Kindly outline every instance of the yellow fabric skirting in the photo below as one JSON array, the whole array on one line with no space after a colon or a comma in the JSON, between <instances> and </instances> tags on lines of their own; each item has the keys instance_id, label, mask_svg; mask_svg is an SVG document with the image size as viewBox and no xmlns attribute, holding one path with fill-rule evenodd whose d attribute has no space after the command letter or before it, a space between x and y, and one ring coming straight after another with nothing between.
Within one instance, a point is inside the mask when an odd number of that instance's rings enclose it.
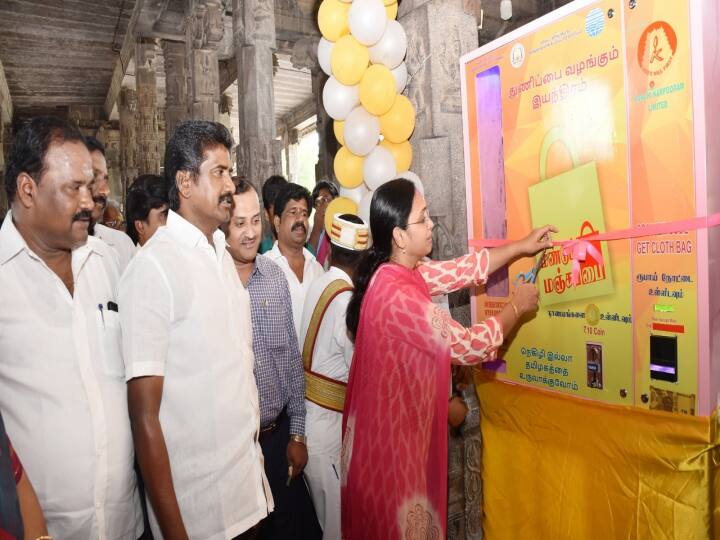
<instances>
[{"instance_id":1,"label":"yellow fabric skirting","mask_svg":"<svg viewBox=\"0 0 720 540\"><path fill-rule=\"evenodd\" d=\"M662 540L720 540L720 458L717 414L711 418L685 416L626 407L611 406L499 381L476 369L476 384L481 405L484 540L513 539L532 540L635 539Z\"/></svg>"}]
</instances>

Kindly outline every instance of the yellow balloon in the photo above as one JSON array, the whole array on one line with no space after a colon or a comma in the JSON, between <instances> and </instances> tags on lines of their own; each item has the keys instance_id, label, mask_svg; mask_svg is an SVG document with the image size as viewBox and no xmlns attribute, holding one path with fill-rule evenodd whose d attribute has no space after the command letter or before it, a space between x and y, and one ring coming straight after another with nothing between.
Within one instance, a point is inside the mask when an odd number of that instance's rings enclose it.
<instances>
[{"instance_id":1,"label":"yellow balloon","mask_svg":"<svg viewBox=\"0 0 720 540\"><path fill-rule=\"evenodd\" d=\"M357 215L358 209L358 205L351 199L344 197L337 197L328 204L325 215L325 223L324 223L326 232L329 236L332 226L333 216L337 214L350 214Z\"/></svg>"},{"instance_id":2,"label":"yellow balloon","mask_svg":"<svg viewBox=\"0 0 720 540\"><path fill-rule=\"evenodd\" d=\"M331 58L332 74L340 83L349 86L357 85L363 77L369 63L369 52L368 48L360 43L351 35L345 35L336 42L332 49Z\"/></svg>"},{"instance_id":3,"label":"yellow balloon","mask_svg":"<svg viewBox=\"0 0 720 540\"><path fill-rule=\"evenodd\" d=\"M389 3L388 5L387 0L386 0L385 7L388 19L393 20L395 20L397 16L398 10L398 2L396 1L393 3Z\"/></svg>"},{"instance_id":4,"label":"yellow balloon","mask_svg":"<svg viewBox=\"0 0 720 540\"><path fill-rule=\"evenodd\" d=\"M344 137L344 126L345 122L336 120L333 123L333 128L334 134L337 140L341 146L345 146Z\"/></svg>"},{"instance_id":5,"label":"yellow balloon","mask_svg":"<svg viewBox=\"0 0 720 540\"><path fill-rule=\"evenodd\" d=\"M413 155L412 147L408 140L399 144L393 143L386 139L381 142L380 145L388 149L392 153L396 163L396 167L397 171L406 171L410 169Z\"/></svg>"},{"instance_id":6,"label":"yellow balloon","mask_svg":"<svg viewBox=\"0 0 720 540\"><path fill-rule=\"evenodd\" d=\"M349 33L348 15L351 4L342 2L339 0L323 0L318 12L318 24L323 37L329 41L335 42L341 37Z\"/></svg>"},{"instance_id":7,"label":"yellow balloon","mask_svg":"<svg viewBox=\"0 0 720 540\"><path fill-rule=\"evenodd\" d=\"M353 154L344 146L337 151L334 160L334 173L341 186L349 189L353 189L360 186L363 182L363 166L364 158Z\"/></svg>"},{"instance_id":8,"label":"yellow balloon","mask_svg":"<svg viewBox=\"0 0 720 540\"><path fill-rule=\"evenodd\" d=\"M399 144L409 139L415 127L415 110L412 104L408 98L402 95L398 95L391 109L385 114L380 117L381 133L388 141Z\"/></svg>"},{"instance_id":9,"label":"yellow balloon","mask_svg":"<svg viewBox=\"0 0 720 540\"><path fill-rule=\"evenodd\" d=\"M373 115L380 116L388 112L392 107L397 95L397 90L395 80L390 70L385 66L381 64L375 64L368 67L360 83L360 99L361 103L366 110Z\"/></svg>"}]
</instances>

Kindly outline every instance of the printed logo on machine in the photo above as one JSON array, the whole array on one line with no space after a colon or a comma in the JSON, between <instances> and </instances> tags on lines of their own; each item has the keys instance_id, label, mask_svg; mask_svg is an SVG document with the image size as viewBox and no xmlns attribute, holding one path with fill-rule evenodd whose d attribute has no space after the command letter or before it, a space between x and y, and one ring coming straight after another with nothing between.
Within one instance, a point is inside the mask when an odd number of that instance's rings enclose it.
<instances>
[{"instance_id":1,"label":"printed logo on machine","mask_svg":"<svg viewBox=\"0 0 720 540\"><path fill-rule=\"evenodd\" d=\"M603 32L605 25L605 16L603 10L599 8L595 8L588 12L585 21L585 29L588 36L595 37Z\"/></svg>"},{"instance_id":2,"label":"printed logo on machine","mask_svg":"<svg viewBox=\"0 0 720 540\"><path fill-rule=\"evenodd\" d=\"M516 43L512 48L510 54L510 60L511 64L514 68L518 68L523 65L525 58L525 49L522 43Z\"/></svg>"},{"instance_id":3,"label":"printed logo on machine","mask_svg":"<svg viewBox=\"0 0 720 540\"><path fill-rule=\"evenodd\" d=\"M666 22L662 21L656 21L647 27L641 35L638 46L638 61L641 68L646 75L657 76L665 72L671 64L677 50L678 42L676 34L672 26Z\"/></svg>"}]
</instances>

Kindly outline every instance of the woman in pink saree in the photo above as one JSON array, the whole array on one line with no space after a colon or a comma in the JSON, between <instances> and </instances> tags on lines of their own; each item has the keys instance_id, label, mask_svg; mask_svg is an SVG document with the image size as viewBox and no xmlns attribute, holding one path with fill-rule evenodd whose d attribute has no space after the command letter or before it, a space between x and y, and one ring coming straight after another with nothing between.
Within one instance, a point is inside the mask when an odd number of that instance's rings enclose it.
<instances>
[{"instance_id":1,"label":"woman in pink saree","mask_svg":"<svg viewBox=\"0 0 720 540\"><path fill-rule=\"evenodd\" d=\"M341 488L342 532L344 540L441 540L445 538L447 503L447 423L450 364L473 364L492 359L503 338L525 314L537 309L538 293L534 285L522 283L501 313L467 329L453 320L448 312L432 303L431 295L443 294L486 281L488 274L519 256L530 256L551 245L545 238L552 227L537 229L524 240L491 251L483 250L446 262L421 262L432 250L432 225L425 201L409 180L399 179L383 184L373 196L370 217L373 246L355 273L355 290L347 311L347 330L355 339L355 351L349 377L344 408Z\"/></svg>"}]
</instances>

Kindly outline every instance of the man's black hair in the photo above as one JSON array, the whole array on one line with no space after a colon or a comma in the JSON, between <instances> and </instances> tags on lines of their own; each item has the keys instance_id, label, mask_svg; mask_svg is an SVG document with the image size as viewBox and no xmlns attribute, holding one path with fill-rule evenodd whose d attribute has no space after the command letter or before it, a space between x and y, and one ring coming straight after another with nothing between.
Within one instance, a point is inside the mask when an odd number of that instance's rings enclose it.
<instances>
[{"instance_id":1,"label":"man's black hair","mask_svg":"<svg viewBox=\"0 0 720 540\"><path fill-rule=\"evenodd\" d=\"M104 157L106 154L105 146L98 140L94 137L90 136L84 136L84 142L87 148L90 152L99 151Z\"/></svg>"},{"instance_id":2,"label":"man's black hair","mask_svg":"<svg viewBox=\"0 0 720 540\"><path fill-rule=\"evenodd\" d=\"M323 180L318 182L313 189L311 196L313 205L314 205L320 193L320 190L325 189L329 192L333 199L334 198L338 197L339 193L337 186L333 183L327 180Z\"/></svg>"},{"instance_id":3,"label":"man's black hair","mask_svg":"<svg viewBox=\"0 0 720 540\"><path fill-rule=\"evenodd\" d=\"M28 174L38 185L45 171L45 158L51 143L77 142L84 143L83 136L75 126L64 120L54 117L45 116L32 119L19 130L13 140L8 154L5 172L5 187L7 195L8 203L12 203L15 197L17 189L17 178L23 172Z\"/></svg>"},{"instance_id":4,"label":"man's black hair","mask_svg":"<svg viewBox=\"0 0 720 540\"><path fill-rule=\"evenodd\" d=\"M278 175L272 175L266 179L262 187L262 191L261 195L264 209L269 212L270 207L274 206L274 202L278 194L283 187L289 183L285 177Z\"/></svg>"},{"instance_id":5,"label":"man's black hair","mask_svg":"<svg viewBox=\"0 0 720 540\"><path fill-rule=\"evenodd\" d=\"M164 162L165 179L169 205L172 210L178 210L180 202L176 181L177 172L186 171L196 176L204 159L204 152L216 146L223 146L230 151L233 145L232 135L224 125L215 122L196 120L190 120L179 123L175 129L166 146Z\"/></svg>"},{"instance_id":6,"label":"man's black hair","mask_svg":"<svg viewBox=\"0 0 720 540\"><path fill-rule=\"evenodd\" d=\"M135 220L147 221L148 216L151 210L159 208L168 203L166 184L164 179L160 176L152 174L146 174L138 177L128 189L125 205L125 217L127 233L136 245L139 241L139 236L135 226Z\"/></svg>"},{"instance_id":7,"label":"man's black hair","mask_svg":"<svg viewBox=\"0 0 720 540\"><path fill-rule=\"evenodd\" d=\"M304 187L298 184L292 183L287 183L280 191L277 195L274 202L274 211L276 216L280 217L290 200L298 201L305 200L307 205L308 213L312 208L312 202L310 192Z\"/></svg>"},{"instance_id":8,"label":"man's black hair","mask_svg":"<svg viewBox=\"0 0 720 540\"><path fill-rule=\"evenodd\" d=\"M241 178L233 177L233 181L235 185L235 190L234 194L237 195L243 194L251 190L255 191L254 186L246 180Z\"/></svg>"}]
</instances>

